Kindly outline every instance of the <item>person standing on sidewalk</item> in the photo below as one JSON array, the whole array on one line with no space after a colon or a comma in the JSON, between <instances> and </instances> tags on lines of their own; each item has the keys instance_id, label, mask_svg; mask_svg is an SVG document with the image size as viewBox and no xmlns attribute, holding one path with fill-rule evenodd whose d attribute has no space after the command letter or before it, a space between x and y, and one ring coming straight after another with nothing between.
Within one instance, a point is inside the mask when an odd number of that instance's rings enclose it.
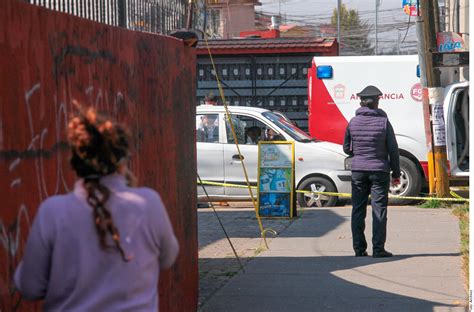
<instances>
[{"instance_id":1,"label":"person standing on sidewalk","mask_svg":"<svg viewBox=\"0 0 474 312\"><path fill-rule=\"evenodd\" d=\"M148 188L131 186L133 179L126 166L129 156L128 134L124 127L105 117L97 114L95 109L81 110L79 115L71 119L68 125L68 139L72 153L70 162L78 177L72 192L47 198L40 206L30 231L22 260L15 272L15 284L26 300L44 300L44 311L157 311L159 306L158 283L160 270L171 267L177 257L179 246L165 208L159 194Z\"/></svg>"},{"instance_id":2,"label":"person standing on sidewalk","mask_svg":"<svg viewBox=\"0 0 474 312\"><path fill-rule=\"evenodd\" d=\"M351 168L352 172L352 207L351 226L355 256L367 256L367 242L364 234L368 200L370 194L372 207L373 227L372 243L373 247L373 257L391 257L392 253L385 250L387 219L388 194L390 185L398 185L400 181L399 150L394 131L384 111L378 108L379 98L383 93L375 86L368 86L356 95L361 99L360 106L356 112L356 116L351 119L346 129L343 147L344 152L350 156L353 156ZM390 180L390 170L392 175Z\"/></svg>"}]
</instances>

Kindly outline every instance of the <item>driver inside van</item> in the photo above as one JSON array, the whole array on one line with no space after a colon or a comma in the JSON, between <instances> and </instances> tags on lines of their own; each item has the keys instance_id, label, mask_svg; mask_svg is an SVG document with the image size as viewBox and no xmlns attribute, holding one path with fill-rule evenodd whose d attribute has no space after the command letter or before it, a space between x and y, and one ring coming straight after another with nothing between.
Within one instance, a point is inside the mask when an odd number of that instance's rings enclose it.
<instances>
[{"instance_id":1,"label":"driver inside van","mask_svg":"<svg viewBox=\"0 0 474 312\"><path fill-rule=\"evenodd\" d=\"M260 127L254 126L253 126L246 129L246 144L258 144L261 135L261 131Z\"/></svg>"},{"instance_id":2,"label":"driver inside van","mask_svg":"<svg viewBox=\"0 0 474 312\"><path fill-rule=\"evenodd\" d=\"M285 141L285 139L282 135L278 133L274 130L270 128L267 128L265 135L266 141Z\"/></svg>"}]
</instances>

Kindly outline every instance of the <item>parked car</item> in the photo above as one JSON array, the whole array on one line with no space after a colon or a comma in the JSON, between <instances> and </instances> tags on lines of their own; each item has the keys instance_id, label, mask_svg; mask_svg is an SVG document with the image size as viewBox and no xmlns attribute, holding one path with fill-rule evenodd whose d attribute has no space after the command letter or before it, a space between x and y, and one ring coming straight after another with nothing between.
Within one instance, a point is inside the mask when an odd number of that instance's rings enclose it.
<instances>
[{"instance_id":1,"label":"parked car","mask_svg":"<svg viewBox=\"0 0 474 312\"><path fill-rule=\"evenodd\" d=\"M198 172L202 180L223 183L246 185L246 182L241 162L245 163L250 183L256 186L258 171L258 142L262 140L286 140L295 142L295 185L298 190L306 190L350 193L351 172L344 169L344 161L346 157L340 145L327 142L318 142L285 119L268 110L259 108L231 106L229 109L242 156L242 160L239 156L223 106L215 106L203 105L197 107L196 123ZM206 189L211 199L217 201L240 201L251 200L248 189L223 186L214 186L206 185ZM306 194L297 193L297 200L300 206L335 206L338 198L334 196ZM200 201L207 200L202 187L198 185L198 196Z\"/></svg>"}]
</instances>

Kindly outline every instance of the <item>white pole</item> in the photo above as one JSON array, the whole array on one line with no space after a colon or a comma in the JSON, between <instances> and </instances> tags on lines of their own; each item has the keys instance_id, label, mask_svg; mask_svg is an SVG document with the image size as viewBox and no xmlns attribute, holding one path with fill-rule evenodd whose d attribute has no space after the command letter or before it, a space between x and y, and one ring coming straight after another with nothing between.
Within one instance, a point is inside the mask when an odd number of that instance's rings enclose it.
<instances>
[{"instance_id":1,"label":"white pole","mask_svg":"<svg viewBox=\"0 0 474 312\"><path fill-rule=\"evenodd\" d=\"M341 32L340 26L341 18L341 0L337 0L337 32L338 50L338 56L340 52L340 46L341 40L340 36Z\"/></svg>"}]
</instances>

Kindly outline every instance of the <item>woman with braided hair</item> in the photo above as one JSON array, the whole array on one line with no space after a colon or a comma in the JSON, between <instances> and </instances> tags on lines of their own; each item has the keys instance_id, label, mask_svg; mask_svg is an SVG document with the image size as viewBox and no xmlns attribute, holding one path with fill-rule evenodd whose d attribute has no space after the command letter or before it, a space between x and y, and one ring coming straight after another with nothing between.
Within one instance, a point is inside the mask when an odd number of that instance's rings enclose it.
<instances>
[{"instance_id":1,"label":"woman with braided hair","mask_svg":"<svg viewBox=\"0 0 474 312\"><path fill-rule=\"evenodd\" d=\"M158 286L159 271L170 267L176 259L179 247L168 216L159 195L153 190L143 187L133 187L134 180L126 165L129 154L128 132L120 125L96 113L95 109L89 108L70 120L68 127L68 138L72 153L71 164L78 177L72 193L49 197L41 204L30 231L23 258L15 273L15 284L25 298L31 300L44 299L44 311L158 311Z\"/></svg>"}]
</instances>

